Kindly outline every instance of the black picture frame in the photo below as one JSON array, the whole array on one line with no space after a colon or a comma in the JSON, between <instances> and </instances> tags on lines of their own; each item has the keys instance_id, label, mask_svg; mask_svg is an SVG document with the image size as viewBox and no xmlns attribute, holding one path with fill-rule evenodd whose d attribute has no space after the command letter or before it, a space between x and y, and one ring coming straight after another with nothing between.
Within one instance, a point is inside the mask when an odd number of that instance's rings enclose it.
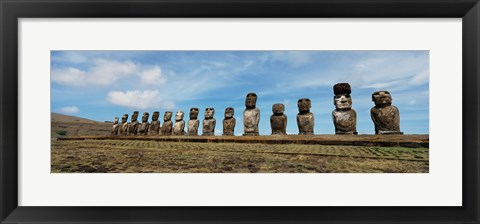
<instances>
[{"instance_id":1,"label":"black picture frame","mask_svg":"<svg viewBox=\"0 0 480 224\"><path fill-rule=\"evenodd\" d=\"M478 151L479 106L480 44L480 0L257 0L145 0L141 1L129 0L112 1L74 0L0 0L1 23L0 28L1 43L0 138L0 223L375 223L480 223L479 170L480 159ZM462 194L463 206L459 207L30 207L18 206L18 75L18 18L75 18L77 17L94 18L181 17L202 17L225 18L229 17L288 18L296 17L375 18L462 18L463 72L462 77L463 153Z\"/></svg>"}]
</instances>

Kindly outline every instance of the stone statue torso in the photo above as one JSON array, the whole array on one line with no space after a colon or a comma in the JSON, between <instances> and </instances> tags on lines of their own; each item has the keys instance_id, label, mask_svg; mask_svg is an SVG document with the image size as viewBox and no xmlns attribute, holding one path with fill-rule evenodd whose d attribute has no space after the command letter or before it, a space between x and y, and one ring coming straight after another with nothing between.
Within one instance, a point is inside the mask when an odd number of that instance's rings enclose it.
<instances>
[{"instance_id":1,"label":"stone statue torso","mask_svg":"<svg viewBox=\"0 0 480 224\"><path fill-rule=\"evenodd\" d=\"M193 120L189 120L188 123L188 135L190 135L197 136L198 134L199 120L197 119Z\"/></svg>"},{"instance_id":2,"label":"stone statue torso","mask_svg":"<svg viewBox=\"0 0 480 224\"><path fill-rule=\"evenodd\" d=\"M313 113L309 112L308 113L302 114L299 113L297 116L297 122L299 130L299 134L313 134L314 132L314 117Z\"/></svg>"},{"instance_id":3,"label":"stone statue torso","mask_svg":"<svg viewBox=\"0 0 480 224\"><path fill-rule=\"evenodd\" d=\"M203 124L202 133L203 131L202 135L206 136L215 135L215 125L217 124L217 120L216 122L215 118L210 118L212 119L207 119L203 120Z\"/></svg>"},{"instance_id":4,"label":"stone statue torso","mask_svg":"<svg viewBox=\"0 0 480 224\"><path fill-rule=\"evenodd\" d=\"M397 107L393 106L387 106L385 107L373 107L371 110L371 117L373 121L375 126L375 130L376 134L378 134L385 131L387 132L391 131L395 132L399 132L400 130L399 124L400 120L399 115L399 111Z\"/></svg>"},{"instance_id":5,"label":"stone statue torso","mask_svg":"<svg viewBox=\"0 0 480 224\"><path fill-rule=\"evenodd\" d=\"M148 132L149 135L157 135L159 134L160 126L160 121L156 120L157 121L152 121L149 127Z\"/></svg>"},{"instance_id":6,"label":"stone statue torso","mask_svg":"<svg viewBox=\"0 0 480 224\"><path fill-rule=\"evenodd\" d=\"M234 134L234 130L236 122L236 119L232 117L233 118L228 119L224 119L223 122L223 135L226 136L233 136Z\"/></svg>"},{"instance_id":7,"label":"stone statue torso","mask_svg":"<svg viewBox=\"0 0 480 224\"><path fill-rule=\"evenodd\" d=\"M164 121L163 125L161 127L161 134L164 135L171 135L172 133L172 127L173 125L171 120L167 120L169 121Z\"/></svg>"},{"instance_id":8,"label":"stone statue torso","mask_svg":"<svg viewBox=\"0 0 480 224\"><path fill-rule=\"evenodd\" d=\"M139 126L137 131L138 133L143 135L147 135L149 126L149 123L147 122L142 122Z\"/></svg>"},{"instance_id":9,"label":"stone statue torso","mask_svg":"<svg viewBox=\"0 0 480 224\"><path fill-rule=\"evenodd\" d=\"M335 110L332 112L332 116L335 128L336 135L337 134L357 134L356 127L356 111L352 109L348 110L344 110L346 111L339 110Z\"/></svg>"},{"instance_id":10,"label":"stone statue torso","mask_svg":"<svg viewBox=\"0 0 480 224\"><path fill-rule=\"evenodd\" d=\"M179 121L176 121L173 128L173 134L176 135L185 135L184 126L185 128L185 121L183 120Z\"/></svg>"},{"instance_id":11,"label":"stone statue torso","mask_svg":"<svg viewBox=\"0 0 480 224\"><path fill-rule=\"evenodd\" d=\"M216 121L213 117L212 119L205 119L203 120L203 124L202 135L205 136L213 136L214 134L214 130L216 125Z\"/></svg>"},{"instance_id":12,"label":"stone statue torso","mask_svg":"<svg viewBox=\"0 0 480 224\"><path fill-rule=\"evenodd\" d=\"M118 124L114 124L112 128L112 133L110 134L114 135L118 135L119 131L119 126L121 126L117 123Z\"/></svg>"},{"instance_id":13,"label":"stone statue torso","mask_svg":"<svg viewBox=\"0 0 480 224\"><path fill-rule=\"evenodd\" d=\"M120 129L120 134L123 135L127 135L128 131L128 123L126 122L124 123L123 123L121 128Z\"/></svg>"},{"instance_id":14,"label":"stone statue torso","mask_svg":"<svg viewBox=\"0 0 480 224\"><path fill-rule=\"evenodd\" d=\"M287 120L287 116L284 114L280 115L271 115L270 120L272 132L272 135L285 135L286 133Z\"/></svg>"},{"instance_id":15,"label":"stone statue torso","mask_svg":"<svg viewBox=\"0 0 480 224\"><path fill-rule=\"evenodd\" d=\"M137 121L135 121L128 124L128 134L132 134L135 135L137 134L138 126L139 122Z\"/></svg>"},{"instance_id":16,"label":"stone statue torso","mask_svg":"<svg viewBox=\"0 0 480 224\"><path fill-rule=\"evenodd\" d=\"M259 130L258 127L260 116L260 110L257 108L253 108L255 109L245 109L244 114L244 132L247 133L253 133L258 134Z\"/></svg>"}]
</instances>

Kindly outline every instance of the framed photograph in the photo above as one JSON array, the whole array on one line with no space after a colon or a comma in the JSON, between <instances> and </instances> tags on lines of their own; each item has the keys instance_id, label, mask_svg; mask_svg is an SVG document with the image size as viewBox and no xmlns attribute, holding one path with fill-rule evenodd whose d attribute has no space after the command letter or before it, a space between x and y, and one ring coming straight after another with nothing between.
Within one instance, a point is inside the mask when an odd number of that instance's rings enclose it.
<instances>
[{"instance_id":1,"label":"framed photograph","mask_svg":"<svg viewBox=\"0 0 480 224\"><path fill-rule=\"evenodd\" d=\"M0 208L1 223L163 223L228 222L251 223L279 222L360 223L370 222L403 223L479 223L478 98L480 5L477 0L455 2L447 1L295 1L240 2L234 1L69 1L39 1L2 1L1 119Z\"/></svg>"}]
</instances>

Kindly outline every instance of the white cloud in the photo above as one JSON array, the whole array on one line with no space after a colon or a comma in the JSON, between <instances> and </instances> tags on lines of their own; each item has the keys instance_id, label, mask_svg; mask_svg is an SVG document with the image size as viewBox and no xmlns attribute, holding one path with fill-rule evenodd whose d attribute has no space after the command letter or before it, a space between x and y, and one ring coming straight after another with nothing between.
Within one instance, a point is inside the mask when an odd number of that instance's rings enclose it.
<instances>
[{"instance_id":1,"label":"white cloud","mask_svg":"<svg viewBox=\"0 0 480 224\"><path fill-rule=\"evenodd\" d=\"M51 74L52 82L69 86L83 86L87 85L104 86L114 85L118 81L130 77L134 79L140 78L141 84L156 85L161 85L166 82L166 78L162 73L160 66L148 67L138 63L135 63L129 60L123 61L100 59L93 59L90 67L84 70L72 67L64 68L56 68L52 69Z\"/></svg>"},{"instance_id":2,"label":"white cloud","mask_svg":"<svg viewBox=\"0 0 480 224\"><path fill-rule=\"evenodd\" d=\"M75 68L68 68L64 69L53 69L51 73L51 77L52 81L63 85L67 85L78 86L83 85L85 84L86 76L87 75L85 72Z\"/></svg>"},{"instance_id":3,"label":"white cloud","mask_svg":"<svg viewBox=\"0 0 480 224\"><path fill-rule=\"evenodd\" d=\"M74 106L66 106L68 107L63 107L58 109L58 112L68 114L75 114L79 112L80 111L78 107Z\"/></svg>"},{"instance_id":4,"label":"white cloud","mask_svg":"<svg viewBox=\"0 0 480 224\"><path fill-rule=\"evenodd\" d=\"M134 91L128 91L124 92L120 91L112 91L108 93L107 97L107 101L112 104L126 107L136 109L159 108L171 109L175 108L175 104L171 101L163 101L158 90L150 90L142 91L136 90Z\"/></svg>"},{"instance_id":5,"label":"white cloud","mask_svg":"<svg viewBox=\"0 0 480 224\"><path fill-rule=\"evenodd\" d=\"M117 80L126 76L132 75L139 72L139 65L137 65L131 61L127 60L122 62L113 60L99 59L94 60L94 65L91 69L87 78L87 82L93 84L102 85L106 85L113 84Z\"/></svg>"},{"instance_id":6,"label":"white cloud","mask_svg":"<svg viewBox=\"0 0 480 224\"><path fill-rule=\"evenodd\" d=\"M145 70L140 73L140 75L141 79L144 84L157 85L163 85L166 81L166 79L162 72L161 68L158 66L156 66L151 69Z\"/></svg>"}]
</instances>

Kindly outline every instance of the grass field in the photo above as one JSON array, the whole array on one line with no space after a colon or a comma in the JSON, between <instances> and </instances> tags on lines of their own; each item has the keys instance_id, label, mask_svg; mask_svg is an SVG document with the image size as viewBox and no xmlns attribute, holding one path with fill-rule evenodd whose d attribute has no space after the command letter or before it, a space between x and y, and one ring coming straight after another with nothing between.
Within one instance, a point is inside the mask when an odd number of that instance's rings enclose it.
<instances>
[{"instance_id":1,"label":"grass field","mask_svg":"<svg viewBox=\"0 0 480 224\"><path fill-rule=\"evenodd\" d=\"M70 140L58 141L52 139L51 162L51 172L56 173L81 173L85 172L110 173L116 172L141 173L145 172L162 173L288 173L296 172L309 173L429 173L429 148L421 148L387 147L369 146L346 146L324 145L292 144L229 143L170 142L133 140Z\"/></svg>"}]
</instances>

